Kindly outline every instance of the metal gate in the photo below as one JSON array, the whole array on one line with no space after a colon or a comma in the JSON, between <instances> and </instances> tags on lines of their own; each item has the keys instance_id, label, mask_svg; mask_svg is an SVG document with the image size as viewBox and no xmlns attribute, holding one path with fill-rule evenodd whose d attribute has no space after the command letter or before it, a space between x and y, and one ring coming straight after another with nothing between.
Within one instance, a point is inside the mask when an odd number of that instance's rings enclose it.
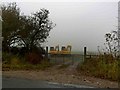
<instances>
[{"instance_id":1,"label":"metal gate","mask_svg":"<svg viewBox=\"0 0 120 90\"><path fill-rule=\"evenodd\" d=\"M64 63L73 64L75 62L83 62L84 60L84 56L80 54L66 54L68 55L64 54L49 54L48 56L50 60L50 62L57 64L66 64Z\"/></svg>"}]
</instances>

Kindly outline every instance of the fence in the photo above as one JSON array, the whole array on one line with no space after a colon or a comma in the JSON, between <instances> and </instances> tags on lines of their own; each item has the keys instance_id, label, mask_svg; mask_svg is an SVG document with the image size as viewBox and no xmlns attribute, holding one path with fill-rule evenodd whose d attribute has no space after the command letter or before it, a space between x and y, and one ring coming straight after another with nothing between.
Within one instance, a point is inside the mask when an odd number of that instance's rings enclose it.
<instances>
[{"instance_id":1,"label":"fence","mask_svg":"<svg viewBox=\"0 0 120 90\"><path fill-rule=\"evenodd\" d=\"M86 55L85 58L88 59L95 58L99 56L97 55Z\"/></svg>"},{"instance_id":2,"label":"fence","mask_svg":"<svg viewBox=\"0 0 120 90\"><path fill-rule=\"evenodd\" d=\"M68 55L60 54L48 54L48 58L49 58L51 62L58 64L73 64L75 62L83 62L84 60L84 55L78 54L66 54Z\"/></svg>"},{"instance_id":3,"label":"fence","mask_svg":"<svg viewBox=\"0 0 120 90\"><path fill-rule=\"evenodd\" d=\"M84 62L85 59L95 58L99 55L87 55L87 47L84 47L84 51L82 52L85 54L50 54L49 52L48 57L49 58L51 62L58 64L65 63L72 63L73 64L75 62L81 62L79 63ZM46 47L47 52L48 51L48 47Z\"/></svg>"},{"instance_id":4,"label":"fence","mask_svg":"<svg viewBox=\"0 0 120 90\"><path fill-rule=\"evenodd\" d=\"M89 55L75 54L66 54L68 55L60 54L48 54L48 58L50 59L50 62L57 64L74 64L75 62L79 62L80 63L84 62L85 59L89 59L98 57L98 55Z\"/></svg>"}]
</instances>

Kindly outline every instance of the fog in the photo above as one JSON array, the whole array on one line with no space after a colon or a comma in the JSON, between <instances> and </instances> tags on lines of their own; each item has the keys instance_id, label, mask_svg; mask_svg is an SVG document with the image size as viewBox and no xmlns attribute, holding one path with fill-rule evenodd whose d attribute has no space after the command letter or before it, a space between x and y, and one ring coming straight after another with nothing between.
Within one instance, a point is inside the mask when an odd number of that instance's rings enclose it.
<instances>
[{"instance_id":1,"label":"fog","mask_svg":"<svg viewBox=\"0 0 120 90\"><path fill-rule=\"evenodd\" d=\"M118 22L117 18L118 16L118 3L116 2L17 2L17 3L21 10L25 15L30 15L30 13L35 13L33 12L40 10L38 9L44 8L48 9L50 12L49 17L56 25L56 27L50 31L50 35L47 40L47 42L42 45L47 46L55 46L59 44L60 46L65 45L72 45L72 51L82 51L84 46L88 47L88 50L91 51L97 51L97 46L101 46L101 48L104 48L103 44L104 46L105 39L104 37L105 33L109 32L113 30L117 30Z\"/></svg>"}]
</instances>

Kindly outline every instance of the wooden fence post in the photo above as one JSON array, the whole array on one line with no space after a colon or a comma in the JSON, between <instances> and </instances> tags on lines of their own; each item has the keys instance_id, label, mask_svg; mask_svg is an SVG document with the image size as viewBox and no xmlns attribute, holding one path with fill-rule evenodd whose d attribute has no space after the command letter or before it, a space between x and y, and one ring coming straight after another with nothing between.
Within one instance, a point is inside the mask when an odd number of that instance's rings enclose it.
<instances>
[{"instance_id":1,"label":"wooden fence post","mask_svg":"<svg viewBox=\"0 0 120 90\"><path fill-rule=\"evenodd\" d=\"M47 55L45 55L48 60L48 45L46 48L46 52L44 53Z\"/></svg>"},{"instance_id":2,"label":"wooden fence post","mask_svg":"<svg viewBox=\"0 0 120 90\"><path fill-rule=\"evenodd\" d=\"M84 47L84 62L86 59L86 55L87 49L88 48Z\"/></svg>"}]
</instances>

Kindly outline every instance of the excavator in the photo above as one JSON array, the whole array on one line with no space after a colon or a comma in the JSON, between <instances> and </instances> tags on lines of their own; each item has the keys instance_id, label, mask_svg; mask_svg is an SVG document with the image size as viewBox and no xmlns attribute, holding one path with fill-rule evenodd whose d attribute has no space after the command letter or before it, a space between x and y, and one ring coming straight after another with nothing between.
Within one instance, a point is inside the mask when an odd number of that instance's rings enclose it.
<instances>
[{"instance_id":1,"label":"excavator","mask_svg":"<svg viewBox=\"0 0 120 90\"><path fill-rule=\"evenodd\" d=\"M71 45L67 45L67 47L63 46L62 45L61 50L60 52L59 45L58 45L54 47L50 47L50 49L49 53L52 54L71 54L71 52L72 46Z\"/></svg>"}]
</instances>

